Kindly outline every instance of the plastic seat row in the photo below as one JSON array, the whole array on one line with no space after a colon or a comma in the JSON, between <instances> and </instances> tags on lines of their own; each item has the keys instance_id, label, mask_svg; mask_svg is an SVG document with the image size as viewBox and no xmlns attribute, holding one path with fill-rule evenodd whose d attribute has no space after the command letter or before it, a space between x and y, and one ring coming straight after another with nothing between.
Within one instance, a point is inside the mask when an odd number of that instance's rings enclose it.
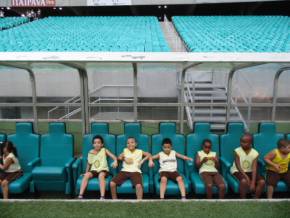
<instances>
[{"instance_id":1,"label":"plastic seat row","mask_svg":"<svg viewBox=\"0 0 290 218\"><path fill-rule=\"evenodd\" d=\"M289 28L290 18L286 16L174 16L173 21L174 25L187 47L189 51L194 52L290 52L289 48L290 40L289 36L290 32Z\"/></svg>"},{"instance_id":2,"label":"plastic seat row","mask_svg":"<svg viewBox=\"0 0 290 218\"><path fill-rule=\"evenodd\" d=\"M158 21L156 17L144 16L137 17L131 16L92 17L88 16L86 17L79 16L75 17L50 17L31 22L27 24L0 33L0 51L84 51L111 51L116 52L120 51L149 52L167 52L169 49L164 37Z\"/></svg>"},{"instance_id":3,"label":"plastic seat row","mask_svg":"<svg viewBox=\"0 0 290 218\"><path fill-rule=\"evenodd\" d=\"M29 20L28 18L24 17L6 17L4 18L0 18L0 30L2 30L14 27L28 22Z\"/></svg>"},{"instance_id":4,"label":"plastic seat row","mask_svg":"<svg viewBox=\"0 0 290 218\"><path fill-rule=\"evenodd\" d=\"M118 156L123 150L126 145L127 138L132 136L136 138L138 143L138 148L155 154L162 150L162 140L169 137L173 143L173 149L180 153L194 158L197 151L201 149L201 144L204 139L210 139L213 145L212 149L219 154L222 165L222 173L226 181L226 185L236 194L239 190L239 183L230 173L229 169L233 161L233 150L240 145L240 138L244 133L244 124L234 122L228 124L227 133L219 136L210 132L210 123L195 123L194 132L186 136L176 133L176 123L160 123L159 134L152 135L151 140L149 136L141 133L141 123L124 123L124 134L116 136L109 133L109 127L107 123L92 123L91 128L91 133L83 136L82 156L74 161L73 156L73 147L72 136L65 133L65 125L62 123L50 123L49 128L49 133L41 136L32 133L32 123L17 123L16 128L16 134L8 136L8 140L13 141L17 147L21 164L24 168L26 176L9 184L11 192L18 193L22 192L30 186L30 191L41 190L64 190L68 195L73 190L78 194L87 162L87 155L92 146L91 142L93 137L97 134L103 136L105 143L105 147ZM260 124L259 133L254 134L254 148L258 150L260 154L260 159L261 169L265 166L262 159L265 154L275 148L278 140L284 137L284 135L276 132L276 124L266 122ZM205 194L205 187L193 163L178 160L178 170L184 179L187 192L193 192L197 194ZM156 160L154 169L149 169L147 164L142 165L144 193L159 193L159 164ZM134 193L135 191L129 179L116 190L120 193ZM177 184L168 180L166 195L179 195L179 190ZM97 178L94 178L89 181L87 191L99 191L99 182ZM109 190L109 183L112 178L120 169L110 169L111 176L107 177L107 185L106 189ZM286 184L280 181L276 191L283 192L287 191ZM217 188L213 186L213 192L217 193ZM38 142L41 137L40 148ZM290 140L290 134L286 136ZM40 154L38 157L38 151L40 149ZM6 136L2 136L3 141Z\"/></svg>"}]
</instances>

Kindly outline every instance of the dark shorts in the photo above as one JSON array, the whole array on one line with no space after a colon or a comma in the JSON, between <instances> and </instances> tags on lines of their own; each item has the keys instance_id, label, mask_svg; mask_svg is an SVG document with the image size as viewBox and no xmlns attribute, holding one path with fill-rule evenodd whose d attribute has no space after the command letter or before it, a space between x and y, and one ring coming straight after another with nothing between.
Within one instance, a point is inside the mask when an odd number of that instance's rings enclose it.
<instances>
[{"instance_id":1,"label":"dark shorts","mask_svg":"<svg viewBox=\"0 0 290 218\"><path fill-rule=\"evenodd\" d=\"M19 178L23 175L23 171L21 170L22 171L12 172L1 172L0 175L0 179L1 181L6 180L10 183L11 182Z\"/></svg>"},{"instance_id":2,"label":"dark shorts","mask_svg":"<svg viewBox=\"0 0 290 218\"><path fill-rule=\"evenodd\" d=\"M165 177L168 179L175 181L176 181L177 177L181 176L180 175L177 171L173 172L169 172L163 171L165 172L160 172L160 178Z\"/></svg>"},{"instance_id":3,"label":"dark shorts","mask_svg":"<svg viewBox=\"0 0 290 218\"><path fill-rule=\"evenodd\" d=\"M223 177L219 174L221 173L215 172L202 172L200 175L203 180L203 181L205 184L206 185L215 185L219 187L219 186L224 185L225 185L225 183Z\"/></svg>"},{"instance_id":4,"label":"dark shorts","mask_svg":"<svg viewBox=\"0 0 290 218\"><path fill-rule=\"evenodd\" d=\"M286 172L287 173L279 174L279 173L268 170L267 171L267 185L271 186L276 187L278 182L281 180L282 180L286 183L289 188L290 186L290 171Z\"/></svg>"},{"instance_id":5,"label":"dark shorts","mask_svg":"<svg viewBox=\"0 0 290 218\"><path fill-rule=\"evenodd\" d=\"M119 186L123 183L128 179L130 179L135 187L138 184L143 185L143 182L141 173L137 172L129 172L121 171L112 179L112 183L113 182L118 186Z\"/></svg>"},{"instance_id":6,"label":"dark shorts","mask_svg":"<svg viewBox=\"0 0 290 218\"><path fill-rule=\"evenodd\" d=\"M100 173L102 172L105 173L105 179L109 174L109 172L107 171L101 171L99 172L95 171L91 171L89 172L93 175L92 178L98 178Z\"/></svg>"},{"instance_id":7,"label":"dark shorts","mask_svg":"<svg viewBox=\"0 0 290 218\"><path fill-rule=\"evenodd\" d=\"M243 174L239 172L235 172L233 175L240 181L243 179L245 179ZM263 178L259 173L257 173L256 178L256 182L258 182L262 180L264 180L264 176ZM250 172L246 172L246 174L250 179L251 181L252 179L252 173Z\"/></svg>"}]
</instances>

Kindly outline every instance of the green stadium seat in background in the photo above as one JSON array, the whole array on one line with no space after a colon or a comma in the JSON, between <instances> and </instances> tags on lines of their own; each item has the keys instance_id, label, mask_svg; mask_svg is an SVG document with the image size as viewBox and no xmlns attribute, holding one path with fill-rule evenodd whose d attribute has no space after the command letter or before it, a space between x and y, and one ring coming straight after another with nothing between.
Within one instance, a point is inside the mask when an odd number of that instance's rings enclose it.
<instances>
[{"instance_id":1,"label":"green stadium seat in background","mask_svg":"<svg viewBox=\"0 0 290 218\"><path fill-rule=\"evenodd\" d=\"M152 155L154 155L162 151L162 142L164 138L170 138L172 142L173 147L173 151L174 150L179 153L185 155L185 139L184 135L178 134L176 134L176 123L170 122L167 123L165 122L161 123L160 122L159 133L159 134L152 135ZM185 187L188 194L190 191L190 183L189 179L185 176L185 163L182 159L177 159L178 169L178 171L183 178L184 179ZM160 194L160 181L159 166L159 162L160 161L156 160L155 165L153 169L154 181L154 185L156 194ZM171 195L175 196L180 194L179 188L176 182L174 181L168 180L167 184L166 195Z\"/></svg>"},{"instance_id":2,"label":"green stadium seat in background","mask_svg":"<svg viewBox=\"0 0 290 218\"><path fill-rule=\"evenodd\" d=\"M43 191L63 191L67 194L71 194L72 188L72 172L71 168L74 160L74 144L72 135L66 133L65 123L57 122L49 123L49 133L41 135L40 158L38 165L32 171L33 180L36 190Z\"/></svg>"},{"instance_id":3,"label":"green stadium seat in background","mask_svg":"<svg viewBox=\"0 0 290 218\"><path fill-rule=\"evenodd\" d=\"M20 122L16 124L16 133L14 134L8 135L8 140L12 142L16 146L18 154L18 158L21 166L24 172L23 176L9 184L9 193L21 193L30 188L31 191L33 191L33 182L31 181L32 177L31 173L34 167L39 160L39 152L40 136L33 133L33 124L29 122Z\"/></svg>"}]
</instances>

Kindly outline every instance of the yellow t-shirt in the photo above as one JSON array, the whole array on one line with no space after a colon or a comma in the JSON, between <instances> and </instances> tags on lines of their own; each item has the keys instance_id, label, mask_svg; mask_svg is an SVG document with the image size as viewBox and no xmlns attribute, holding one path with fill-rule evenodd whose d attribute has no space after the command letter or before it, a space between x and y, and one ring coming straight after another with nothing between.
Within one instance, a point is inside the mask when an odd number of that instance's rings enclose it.
<instances>
[{"instance_id":1,"label":"yellow t-shirt","mask_svg":"<svg viewBox=\"0 0 290 218\"><path fill-rule=\"evenodd\" d=\"M132 160L132 162L131 164L127 164L124 160L123 163L122 170L120 171L129 172L137 172L141 173L141 170L139 165L142 160L143 155L143 151L139 149L135 149L132 153L128 148L125 148L123 152L124 153L124 157Z\"/></svg>"},{"instance_id":2,"label":"yellow t-shirt","mask_svg":"<svg viewBox=\"0 0 290 218\"><path fill-rule=\"evenodd\" d=\"M288 167L290 162L290 152L284 159L278 149L274 149L273 152L276 154L274 159L271 161L274 163L280 165L280 171L277 173L281 174L286 173L288 171ZM276 170L273 166L269 165L267 165L267 169L272 171L276 172Z\"/></svg>"},{"instance_id":3,"label":"yellow t-shirt","mask_svg":"<svg viewBox=\"0 0 290 218\"><path fill-rule=\"evenodd\" d=\"M199 170L199 173L206 172L218 172L218 171L215 166L215 162L212 160L208 160L208 161L202 164ZM201 161L206 157L216 157L216 152L212 152L212 151L207 154L208 153L206 153L202 150L198 152L198 156L200 157L200 161Z\"/></svg>"},{"instance_id":4,"label":"yellow t-shirt","mask_svg":"<svg viewBox=\"0 0 290 218\"><path fill-rule=\"evenodd\" d=\"M95 154L91 152L88 153L88 163L91 165L90 170L91 171L95 171L99 172L104 171L109 171L108 163L107 162L106 150L107 149L103 148L96 154Z\"/></svg>"},{"instance_id":5,"label":"yellow t-shirt","mask_svg":"<svg viewBox=\"0 0 290 218\"><path fill-rule=\"evenodd\" d=\"M244 172L252 172L252 166L253 162L259 155L259 154L255 149L251 148L251 150L248 154L240 147L239 147L235 149L235 153L239 156L240 160L240 165ZM232 174L236 172L238 172L238 170L236 166L235 161L234 161L232 166L230 170Z\"/></svg>"}]
</instances>

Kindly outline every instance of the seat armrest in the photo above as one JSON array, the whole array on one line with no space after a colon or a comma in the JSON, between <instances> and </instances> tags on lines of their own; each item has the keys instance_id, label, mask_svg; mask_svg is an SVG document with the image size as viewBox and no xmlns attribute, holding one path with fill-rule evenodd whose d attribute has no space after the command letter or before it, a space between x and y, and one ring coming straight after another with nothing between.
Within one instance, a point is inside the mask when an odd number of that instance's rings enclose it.
<instances>
[{"instance_id":1,"label":"seat armrest","mask_svg":"<svg viewBox=\"0 0 290 218\"><path fill-rule=\"evenodd\" d=\"M27 166L29 170L29 172L33 172L32 171L35 166L39 166L41 163L41 159L38 157L34 159L27 164Z\"/></svg>"}]
</instances>

